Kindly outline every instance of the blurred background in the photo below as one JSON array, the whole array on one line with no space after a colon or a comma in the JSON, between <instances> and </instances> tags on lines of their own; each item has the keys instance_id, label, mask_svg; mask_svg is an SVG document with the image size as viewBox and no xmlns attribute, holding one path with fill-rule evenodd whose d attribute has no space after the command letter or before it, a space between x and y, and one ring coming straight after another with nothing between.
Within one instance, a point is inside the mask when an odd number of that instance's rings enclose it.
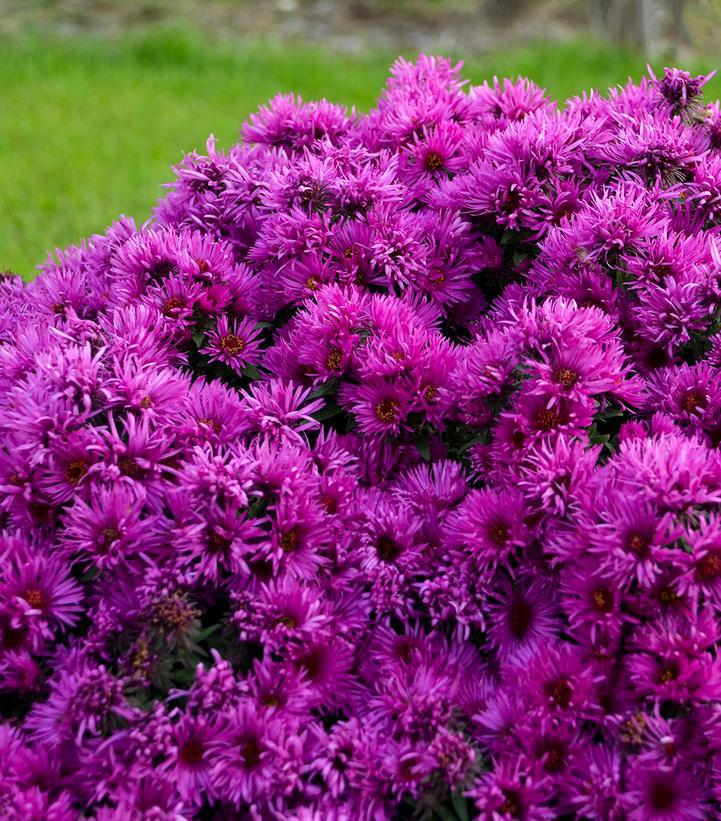
<instances>
[{"instance_id":1,"label":"blurred background","mask_svg":"<svg viewBox=\"0 0 721 821\"><path fill-rule=\"evenodd\" d=\"M201 151L211 131L223 148L236 141L241 120L276 93L293 91L307 98L325 97L363 110L371 107L385 80L390 63L399 53L413 59L420 50L465 60L464 76L475 83L494 76L530 76L558 100L594 87L602 90L645 73L647 61L656 69L673 64L697 73L708 73L721 62L718 45L721 28L721 0L0 0L0 270L14 270L29 278L51 248L74 242L102 229L122 212L144 222L170 176L170 166L195 147ZM720 76L706 86L707 97L721 96Z\"/></svg>"}]
</instances>

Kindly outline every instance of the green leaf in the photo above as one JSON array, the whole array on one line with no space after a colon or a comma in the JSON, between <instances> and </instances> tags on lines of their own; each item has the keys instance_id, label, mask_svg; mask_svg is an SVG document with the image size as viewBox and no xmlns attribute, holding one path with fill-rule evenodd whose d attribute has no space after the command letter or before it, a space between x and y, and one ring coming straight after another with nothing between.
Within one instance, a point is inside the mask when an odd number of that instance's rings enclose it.
<instances>
[{"instance_id":1,"label":"green leaf","mask_svg":"<svg viewBox=\"0 0 721 821\"><path fill-rule=\"evenodd\" d=\"M530 254L526 251L520 248L516 248L513 252L512 258L513 264L517 266L527 258Z\"/></svg>"},{"instance_id":2,"label":"green leaf","mask_svg":"<svg viewBox=\"0 0 721 821\"><path fill-rule=\"evenodd\" d=\"M415 440L415 445L421 456L425 461L430 462L431 458L430 447L430 436L426 435L418 436Z\"/></svg>"},{"instance_id":3,"label":"green leaf","mask_svg":"<svg viewBox=\"0 0 721 821\"><path fill-rule=\"evenodd\" d=\"M313 417L318 421L324 421L333 417L341 413L342 409L334 403L328 403L326 407L312 414Z\"/></svg>"},{"instance_id":4,"label":"green leaf","mask_svg":"<svg viewBox=\"0 0 721 821\"><path fill-rule=\"evenodd\" d=\"M252 380L260 379L260 373L255 365L249 364L244 367L243 371L243 375Z\"/></svg>"},{"instance_id":5,"label":"green leaf","mask_svg":"<svg viewBox=\"0 0 721 821\"><path fill-rule=\"evenodd\" d=\"M310 394L309 399L314 399L333 393L337 389L338 381L337 379L332 379L323 383Z\"/></svg>"},{"instance_id":6,"label":"green leaf","mask_svg":"<svg viewBox=\"0 0 721 821\"><path fill-rule=\"evenodd\" d=\"M458 792L454 792L451 797L452 805L459 821L469 821L468 811L467 802L464 796Z\"/></svg>"},{"instance_id":7,"label":"green leaf","mask_svg":"<svg viewBox=\"0 0 721 821\"><path fill-rule=\"evenodd\" d=\"M482 434L478 436L474 437L460 446L457 450L457 453L459 456L475 445L483 441L484 438Z\"/></svg>"},{"instance_id":8,"label":"green leaf","mask_svg":"<svg viewBox=\"0 0 721 821\"><path fill-rule=\"evenodd\" d=\"M196 643L204 641L215 632L220 629L220 624L214 624L200 631L199 631L195 637Z\"/></svg>"}]
</instances>

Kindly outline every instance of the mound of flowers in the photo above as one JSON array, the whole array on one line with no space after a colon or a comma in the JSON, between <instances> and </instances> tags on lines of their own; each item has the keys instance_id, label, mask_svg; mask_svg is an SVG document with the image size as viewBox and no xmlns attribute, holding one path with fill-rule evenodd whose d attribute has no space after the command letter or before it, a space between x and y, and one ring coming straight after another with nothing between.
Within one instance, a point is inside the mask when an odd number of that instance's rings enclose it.
<instances>
[{"instance_id":1,"label":"mound of flowers","mask_svg":"<svg viewBox=\"0 0 721 821\"><path fill-rule=\"evenodd\" d=\"M59 251L31 284L7 274L0 293L0 817L22 821L275 818L308 821L419 817L449 819L703 819L721 813L721 240L721 108L702 100L704 80L676 69L609 92L572 98L560 109L526 79L468 86L448 60L422 57L414 64L398 60L376 108L366 114L280 95L244 124L241 145L187 155L147 225L124 218L79 246Z\"/></svg>"}]
</instances>

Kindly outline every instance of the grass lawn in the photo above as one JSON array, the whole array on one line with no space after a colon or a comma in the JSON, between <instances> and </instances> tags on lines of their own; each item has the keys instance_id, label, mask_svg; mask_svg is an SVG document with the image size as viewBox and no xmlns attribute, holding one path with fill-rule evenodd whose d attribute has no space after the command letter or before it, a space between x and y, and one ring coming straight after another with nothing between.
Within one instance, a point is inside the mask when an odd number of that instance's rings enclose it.
<instances>
[{"instance_id":1,"label":"grass lawn","mask_svg":"<svg viewBox=\"0 0 721 821\"><path fill-rule=\"evenodd\" d=\"M383 85L393 54L376 53L362 57L333 54L317 48L280 46L271 44L213 45L188 32L160 31L111 41L86 38L45 43L37 40L0 41L0 186L0 269L12 269L29 278L48 250L100 231L122 212L143 221L161 192L160 185L171 177L169 166L193 148L202 149L208 134L213 131L222 147L235 141L242 119L277 92L297 91L305 98L323 97L364 109L370 107ZM464 75L475 83L493 75L528 75L559 99L590 87L604 88L644 73L643 61L621 51L589 42L523 48L469 60ZM721 85L716 79L706 88L711 96L719 96Z\"/></svg>"}]
</instances>

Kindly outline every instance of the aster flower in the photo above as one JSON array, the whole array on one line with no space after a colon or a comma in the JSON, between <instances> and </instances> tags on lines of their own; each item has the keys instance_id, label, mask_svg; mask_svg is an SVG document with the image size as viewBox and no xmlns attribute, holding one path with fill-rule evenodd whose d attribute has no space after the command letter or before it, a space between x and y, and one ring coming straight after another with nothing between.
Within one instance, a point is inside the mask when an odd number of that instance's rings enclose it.
<instances>
[{"instance_id":1,"label":"aster flower","mask_svg":"<svg viewBox=\"0 0 721 821\"><path fill-rule=\"evenodd\" d=\"M164 489L163 476L167 468L167 462L175 453L172 441L157 428L151 425L148 417L142 417L139 422L135 416L129 415L122 420L122 432L118 427L113 415L109 415L109 426L102 430L103 441L95 450L100 458L91 467L91 477L106 487L123 486L139 494L144 494L149 507L157 509L160 505Z\"/></svg>"},{"instance_id":2,"label":"aster flower","mask_svg":"<svg viewBox=\"0 0 721 821\"><path fill-rule=\"evenodd\" d=\"M242 127L245 143L220 152L213 137L179 163L151 222L139 228L128 218L49 259L31 284L0 272L0 803L9 818L67 821L81 815L103 820L218 816L343 821L425 814L512 818L715 818L721 793L720 535L721 429L718 226L721 221L721 108L702 102L707 80L677 69L557 105L525 78L467 86L449 59L422 56L396 62L375 108L361 115L328 102L279 95Z\"/></svg>"},{"instance_id":3,"label":"aster flower","mask_svg":"<svg viewBox=\"0 0 721 821\"><path fill-rule=\"evenodd\" d=\"M390 384L383 380L377 378L375 381L356 386L347 384L343 385L338 397L341 405L354 412L360 430L366 434L398 434L411 407L411 398L410 391L402 386Z\"/></svg>"},{"instance_id":4,"label":"aster flower","mask_svg":"<svg viewBox=\"0 0 721 821\"><path fill-rule=\"evenodd\" d=\"M716 661L705 649L716 639L715 625L711 634L686 619L677 618L650 625L637 634L634 648L636 652L628 659L629 675L638 691L659 699L670 698L682 702L717 698L721 688L721 675Z\"/></svg>"},{"instance_id":5,"label":"aster flower","mask_svg":"<svg viewBox=\"0 0 721 821\"><path fill-rule=\"evenodd\" d=\"M190 804L198 805L201 801L201 796L208 787L211 776L213 763L212 746L218 732L212 724L202 717L197 718L186 715L181 717L173 729L173 746L171 755L164 762L160 769L168 773L182 798Z\"/></svg>"},{"instance_id":6,"label":"aster flower","mask_svg":"<svg viewBox=\"0 0 721 821\"><path fill-rule=\"evenodd\" d=\"M37 640L52 633L53 627L67 630L75 625L82 611L82 589L70 575L70 567L58 556L47 555L41 548L28 546L6 534L4 540L10 549L5 557L6 564L0 582L0 600L7 615L12 629L21 629L24 624L37 633Z\"/></svg>"},{"instance_id":7,"label":"aster flower","mask_svg":"<svg viewBox=\"0 0 721 821\"><path fill-rule=\"evenodd\" d=\"M123 720L132 720L136 714L123 695L123 681L115 677L102 665L96 665L79 657L61 671L53 681L50 695L47 701L37 704L28 718L27 727L40 742L56 746L71 742L81 744L85 736L97 736Z\"/></svg>"},{"instance_id":8,"label":"aster flower","mask_svg":"<svg viewBox=\"0 0 721 821\"><path fill-rule=\"evenodd\" d=\"M538 649L556 638L561 625L559 609L556 603L556 591L552 585L540 579L520 579L513 583L506 581L495 587L488 607L489 615L488 638L492 645L496 648L500 659L505 662L528 658Z\"/></svg>"},{"instance_id":9,"label":"aster flower","mask_svg":"<svg viewBox=\"0 0 721 821\"><path fill-rule=\"evenodd\" d=\"M284 725L280 719L261 715L251 702L243 702L229 715L224 727L213 740L211 749L213 757L212 780L214 791L236 806L257 801L271 790L274 778L278 778Z\"/></svg>"},{"instance_id":10,"label":"aster flower","mask_svg":"<svg viewBox=\"0 0 721 821\"><path fill-rule=\"evenodd\" d=\"M160 517L144 514L144 496L127 487L119 486L106 489L100 488L95 490L88 502L78 499L65 515L62 545L74 556L91 563L102 569L114 567L133 558L141 553L149 555L162 544L165 530Z\"/></svg>"},{"instance_id":11,"label":"aster flower","mask_svg":"<svg viewBox=\"0 0 721 821\"><path fill-rule=\"evenodd\" d=\"M459 548L463 546L482 569L500 566L508 566L530 539L530 533L525 521L527 513L522 496L514 490L495 491L487 489L472 491L447 520L444 528L449 545Z\"/></svg>"},{"instance_id":12,"label":"aster flower","mask_svg":"<svg viewBox=\"0 0 721 821\"><path fill-rule=\"evenodd\" d=\"M472 102L472 111L476 116L493 118L499 121L500 127L511 121L519 121L524 119L529 113L546 108L553 108L555 104L547 98L544 90L526 78L519 77L516 81L507 78L499 79L494 76L492 85L487 82L471 88L470 95Z\"/></svg>"},{"instance_id":13,"label":"aster flower","mask_svg":"<svg viewBox=\"0 0 721 821\"><path fill-rule=\"evenodd\" d=\"M687 771L638 763L629 774L629 787L626 797L629 804L629 819L662 819L669 821L681 821L681 819L702 819L708 815L703 790Z\"/></svg>"},{"instance_id":14,"label":"aster flower","mask_svg":"<svg viewBox=\"0 0 721 821\"><path fill-rule=\"evenodd\" d=\"M575 811L590 817L601 818L617 821L624 817L625 812L623 792L621 786L622 777L620 756L617 750L604 744L595 744L588 747L576 764L577 769L572 773L568 801Z\"/></svg>"},{"instance_id":15,"label":"aster flower","mask_svg":"<svg viewBox=\"0 0 721 821\"><path fill-rule=\"evenodd\" d=\"M540 819L550 819L555 817L555 811L549 806L550 792L548 780L543 778L535 779L523 770L520 761L513 762L507 759L495 761L493 770L479 777L468 794L473 800L483 818L514 818L531 817Z\"/></svg>"},{"instance_id":16,"label":"aster flower","mask_svg":"<svg viewBox=\"0 0 721 821\"><path fill-rule=\"evenodd\" d=\"M242 374L244 367L259 361L259 333L254 322L248 318L238 321L230 321L224 315L219 318L217 327L209 333L208 342L204 347L200 348L200 353L206 354L211 362L218 361L228 365L238 374Z\"/></svg>"},{"instance_id":17,"label":"aster flower","mask_svg":"<svg viewBox=\"0 0 721 821\"><path fill-rule=\"evenodd\" d=\"M311 684L302 670L286 664L266 659L261 662L256 662L253 669L253 675L249 683L250 693L259 709L268 715L278 714L284 716L286 720L297 724L301 718L308 714L315 699Z\"/></svg>"},{"instance_id":18,"label":"aster flower","mask_svg":"<svg viewBox=\"0 0 721 821\"><path fill-rule=\"evenodd\" d=\"M711 72L710 74L693 77L687 72L680 69L665 67L663 78L657 79L649 67L649 73L653 80L656 87L671 109L672 114L678 114L687 122L692 122L700 116L703 105L701 96L703 87L712 79L716 72Z\"/></svg>"},{"instance_id":19,"label":"aster flower","mask_svg":"<svg viewBox=\"0 0 721 821\"><path fill-rule=\"evenodd\" d=\"M530 711L536 711L541 721L558 713L585 714L592 710L594 691L596 685L593 674L579 652L574 653L568 644L560 645L550 645L539 648L535 654L520 664L511 665L506 672L518 682L520 699Z\"/></svg>"},{"instance_id":20,"label":"aster flower","mask_svg":"<svg viewBox=\"0 0 721 821\"><path fill-rule=\"evenodd\" d=\"M283 655L288 646L298 645L302 646L315 638L319 638L329 630L330 618L323 610L322 602L317 591L287 579L283 579L262 587L256 592L250 613L240 608L236 611L233 620L243 640L259 640L267 650L277 656Z\"/></svg>"},{"instance_id":21,"label":"aster flower","mask_svg":"<svg viewBox=\"0 0 721 821\"><path fill-rule=\"evenodd\" d=\"M561 573L561 590L563 598L563 608L575 633L584 640L588 640L593 644L599 639L607 640L618 636L624 622L628 624L629 620L623 618L621 611L623 594L603 573L601 568L595 561L586 559L566 567Z\"/></svg>"}]
</instances>

